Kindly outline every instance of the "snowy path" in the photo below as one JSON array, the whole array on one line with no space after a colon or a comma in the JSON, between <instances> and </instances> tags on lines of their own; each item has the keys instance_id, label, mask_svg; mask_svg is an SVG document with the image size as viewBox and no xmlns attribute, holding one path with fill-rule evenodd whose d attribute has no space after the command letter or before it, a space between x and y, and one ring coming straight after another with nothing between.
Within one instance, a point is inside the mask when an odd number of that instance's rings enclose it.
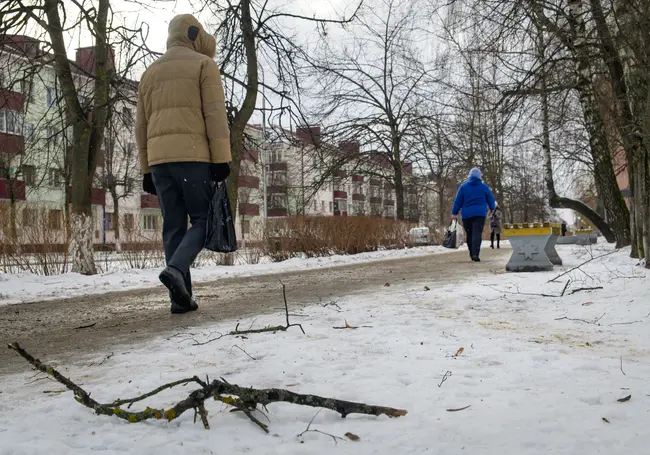
<instances>
[{"instance_id":1,"label":"snowy path","mask_svg":"<svg viewBox=\"0 0 650 455\"><path fill-rule=\"evenodd\" d=\"M308 334L293 329L285 333L253 335L246 339L225 338L203 346L194 346L192 339L203 341L214 331L232 330L232 323L224 322L202 329L185 329L185 335L159 339L118 351L95 352L96 359L59 364L63 373L78 381L100 401L135 395L176 379L193 375L222 376L233 384L280 388L408 409L409 415L398 419L353 416L343 419L324 409L311 427L340 437L349 431L360 436L360 442L334 441L328 436L311 432L299 438L317 409L274 403L268 410L271 435L266 435L243 416L230 413L221 403L209 403L211 431L192 423L193 415L183 415L178 421L131 424L96 415L77 404L59 385L28 372L3 377L0 398L0 455L60 453L150 454L179 452L197 454L421 454L525 455L609 453L650 454L648 423L650 416L650 299L650 273L638 268L622 253L613 254L568 275L573 280L563 297L542 297L537 294L559 295L567 282L546 283L558 273L520 274L490 273L488 264L478 279L468 280L466 266L447 257L447 267L454 270L460 284L442 284L422 275L383 287L338 297L336 307L311 305L295 309ZM186 388L170 391L145 404L167 407L187 395ZM243 319L241 324L260 326L283 322L280 312ZM559 249L568 266L580 264L589 253L573 247ZM345 322L369 328L333 330ZM599 286L605 289L572 293L575 288ZM34 343L34 353L44 360L51 360ZM472 406L457 413L446 409ZM616 400L629 395L633 397L623 404Z\"/></svg>"},{"instance_id":2,"label":"snowy path","mask_svg":"<svg viewBox=\"0 0 650 455\"><path fill-rule=\"evenodd\" d=\"M73 357L93 355L96 350L110 349L116 346L146 341L156 336L173 334L188 327L203 327L222 321L276 312L282 305L281 280L286 286L291 309L314 304L320 300L357 293L378 292L388 283L427 281L430 286L471 279L480 274L502 269L510 250L495 252L488 250L483 253L484 262L477 264L469 262L466 250L442 254L422 255L428 251L439 252L437 247L398 251L321 261L307 260L303 271L297 266L298 260L286 264L285 273L261 275L255 268L255 276L236 276L228 279L230 268L222 267L204 273L221 274L221 280L198 283L194 290L201 309L197 312L180 316L170 314L168 296L159 282L154 288L82 296L64 300L0 306L0 344L18 340L26 346L37 346L41 356L67 363ZM27 367L6 349L0 349L0 375ZM275 266L275 273L284 270Z\"/></svg>"}]
</instances>

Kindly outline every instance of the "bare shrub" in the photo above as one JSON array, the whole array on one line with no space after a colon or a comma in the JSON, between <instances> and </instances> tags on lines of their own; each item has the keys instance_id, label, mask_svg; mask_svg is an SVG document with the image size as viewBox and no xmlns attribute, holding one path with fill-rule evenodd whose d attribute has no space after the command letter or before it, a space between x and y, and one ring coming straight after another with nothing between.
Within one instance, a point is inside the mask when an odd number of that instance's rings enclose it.
<instances>
[{"instance_id":1,"label":"bare shrub","mask_svg":"<svg viewBox=\"0 0 650 455\"><path fill-rule=\"evenodd\" d=\"M68 242L65 231L66 226L62 211L56 210L51 210L46 207L32 204L28 206L23 202L16 202L13 207L8 203L0 204L0 266L5 273L18 273L25 272L40 275L54 275L69 272Z\"/></svg>"},{"instance_id":2,"label":"bare shrub","mask_svg":"<svg viewBox=\"0 0 650 455\"><path fill-rule=\"evenodd\" d=\"M337 254L346 255L375 251L382 249L393 249L406 247L408 243L407 225L399 221L374 217L300 217L288 218L274 222L268 229L265 238L265 252L275 262L283 261L296 256L321 257Z\"/></svg>"},{"instance_id":3,"label":"bare shrub","mask_svg":"<svg viewBox=\"0 0 650 455\"><path fill-rule=\"evenodd\" d=\"M133 269L145 269L165 266L165 259L162 241L162 234L158 231L153 231L150 233L141 234L138 229L123 229L122 251L120 255L126 266Z\"/></svg>"}]
</instances>

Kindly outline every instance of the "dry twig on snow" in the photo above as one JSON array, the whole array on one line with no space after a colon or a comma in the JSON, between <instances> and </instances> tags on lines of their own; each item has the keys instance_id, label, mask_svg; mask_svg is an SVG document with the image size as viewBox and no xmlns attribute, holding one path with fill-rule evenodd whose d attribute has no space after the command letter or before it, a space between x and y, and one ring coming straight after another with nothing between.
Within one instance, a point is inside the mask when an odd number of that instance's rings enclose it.
<instances>
[{"instance_id":1,"label":"dry twig on snow","mask_svg":"<svg viewBox=\"0 0 650 455\"><path fill-rule=\"evenodd\" d=\"M288 304L286 294L286 286L281 282L282 288L284 301L284 305L286 318L286 325L272 326L268 326L262 329L258 329L238 330L239 324L236 326L235 330L228 333L228 335L239 335L257 333L270 332L285 331L292 327L299 327L304 334L306 334L301 324L294 324L290 323L290 317L288 308Z\"/></svg>"},{"instance_id":2,"label":"dry twig on snow","mask_svg":"<svg viewBox=\"0 0 650 455\"><path fill-rule=\"evenodd\" d=\"M555 281L564 276L565 276L575 270L579 269L583 266L597 259L599 259L613 254L618 252L618 250L615 250L595 257L592 257L577 266L576 266L566 271L552 279L548 280L547 284L548 283Z\"/></svg>"},{"instance_id":3,"label":"dry twig on snow","mask_svg":"<svg viewBox=\"0 0 650 455\"><path fill-rule=\"evenodd\" d=\"M12 343L7 346L16 352L37 369L60 383L73 392L75 399L81 404L95 411L97 415L115 416L132 423L153 419L175 420L188 410L195 410L195 419L199 415L205 428L209 429L205 401L211 398L231 406L247 415L254 423L268 433L268 427L252 415L259 405L266 406L271 403L280 402L330 409L345 417L350 414L383 415L398 417L408 414L406 410L346 401L312 395L299 394L282 389L262 389L246 388L231 384L224 380L203 381L196 376L165 384L150 392L134 398L117 400L111 403L102 404L91 398L90 394L52 367L35 358L17 343ZM195 383L201 388L195 390L185 399L168 409L157 409L148 407L141 411L133 412L121 408L126 404L128 410L133 404L179 385L185 385Z\"/></svg>"}]
</instances>

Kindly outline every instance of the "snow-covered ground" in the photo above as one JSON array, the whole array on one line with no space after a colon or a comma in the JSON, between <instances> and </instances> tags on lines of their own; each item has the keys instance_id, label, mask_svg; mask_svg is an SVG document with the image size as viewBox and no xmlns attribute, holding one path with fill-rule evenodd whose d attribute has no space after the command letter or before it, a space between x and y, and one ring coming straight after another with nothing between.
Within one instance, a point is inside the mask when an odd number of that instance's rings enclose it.
<instances>
[{"instance_id":1,"label":"snow-covered ground","mask_svg":"<svg viewBox=\"0 0 650 455\"><path fill-rule=\"evenodd\" d=\"M228 337L200 346L194 345L233 329L236 322L222 323L202 332L179 328L180 334L123 350L105 353L93 361L58 367L102 402L137 395L170 381L193 375L220 377L242 386L286 388L293 391L407 409L408 415L397 419L352 415L343 420L333 411L321 410L310 427L342 438L347 431L360 436L360 441L338 440L314 431L299 437L319 409L286 404L270 404L267 414L271 435L265 434L245 417L216 402L207 403L212 428L206 431L189 413L170 423L159 421L132 424L98 415L79 405L61 385L32 373L3 377L0 398L0 455L63 453L148 454L171 453L206 454L495 454L650 454L650 330L650 273L638 267L623 251L593 261L554 282L547 282L563 271L528 274L497 273L465 285L434 287L427 291L425 282L407 282L372 293L340 297L334 304L308 307L292 318L304 326L306 335L294 327L285 332L257 334L244 339ZM609 248L559 247L566 270ZM193 388L189 386L166 392L138 406L167 407L186 397ZM283 324L284 313L240 321L241 327ZM336 330L347 322L358 329ZM574 291L597 286L604 289ZM629 401L616 401L631 394ZM463 411L447 411L470 406Z\"/></svg>"},{"instance_id":2,"label":"snow-covered ground","mask_svg":"<svg viewBox=\"0 0 650 455\"><path fill-rule=\"evenodd\" d=\"M75 273L47 276L24 273L16 274L0 274L0 306L4 305L105 293L112 291L121 291L145 288L159 285L158 275L163 268L131 269L116 267L112 271L92 276L87 276ZM224 277L254 276L348 265L352 264L422 256L453 251L439 246L430 246L414 248L382 251L352 255L341 255L319 258L295 258L282 262L271 262L266 260L258 264L241 264L230 266L205 265L191 270L193 281L198 283L215 280Z\"/></svg>"}]
</instances>

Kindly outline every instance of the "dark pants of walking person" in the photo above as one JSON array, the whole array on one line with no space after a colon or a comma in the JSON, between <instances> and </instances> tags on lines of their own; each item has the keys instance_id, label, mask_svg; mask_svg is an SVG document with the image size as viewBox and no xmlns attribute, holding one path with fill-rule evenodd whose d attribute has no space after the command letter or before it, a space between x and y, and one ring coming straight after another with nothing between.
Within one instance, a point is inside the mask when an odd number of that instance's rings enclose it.
<instances>
[{"instance_id":1,"label":"dark pants of walking person","mask_svg":"<svg viewBox=\"0 0 650 455\"><path fill-rule=\"evenodd\" d=\"M486 217L470 217L462 220L466 235L470 257L475 261L479 261L481 243L482 241L482 234L485 224Z\"/></svg>"},{"instance_id":2,"label":"dark pants of walking person","mask_svg":"<svg viewBox=\"0 0 650 455\"><path fill-rule=\"evenodd\" d=\"M152 175L158 196L163 219L163 240L166 264L180 272L183 276L187 292L192 296L192 289L190 267L196 257L204 247L205 241L207 220L210 201L213 191L209 163L193 162L180 162L176 163L166 163L152 166ZM172 301L172 312L183 312L170 291L170 297ZM192 310L197 308L196 304L192 299ZM188 230L188 216L191 224Z\"/></svg>"},{"instance_id":3,"label":"dark pants of walking person","mask_svg":"<svg viewBox=\"0 0 650 455\"><path fill-rule=\"evenodd\" d=\"M494 248L494 242L496 236L497 244L497 248L500 248L500 234L496 234L493 230L490 234L491 246L491 248Z\"/></svg>"}]
</instances>

